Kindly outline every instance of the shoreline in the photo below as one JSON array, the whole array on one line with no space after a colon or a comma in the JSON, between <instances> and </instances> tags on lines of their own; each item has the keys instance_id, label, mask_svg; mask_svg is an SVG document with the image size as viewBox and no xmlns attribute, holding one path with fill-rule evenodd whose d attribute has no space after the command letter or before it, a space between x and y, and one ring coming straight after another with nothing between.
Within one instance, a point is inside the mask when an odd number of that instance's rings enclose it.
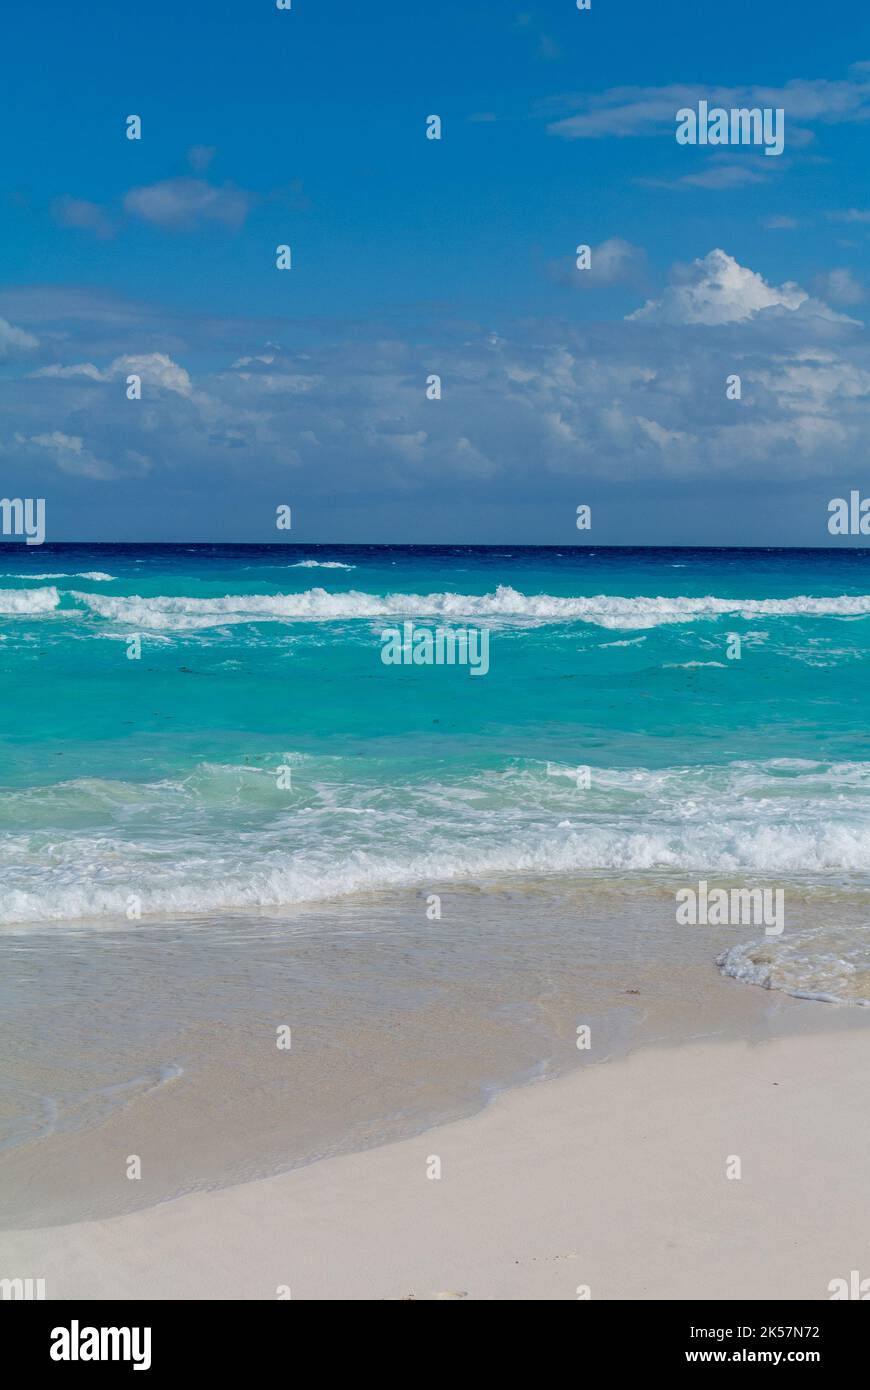
<instances>
[{"instance_id":1,"label":"shoreline","mask_svg":"<svg viewBox=\"0 0 870 1390\"><path fill-rule=\"evenodd\" d=\"M870 1219L864 1202L862 1166L848 1159L870 1141L870 1118L862 1106L870 1055L870 1033L849 1029L789 1035L764 1042L702 1042L639 1050L626 1057L501 1093L477 1114L377 1148L330 1158L263 1180L188 1196L108 1220L0 1234L0 1276L46 1278L48 1299L275 1299L284 1286L300 1299L576 1299L583 1285L593 1298L828 1298L828 1282L866 1264ZM725 1176L736 1157L743 1165L740 1179ZM426 1177L436 1156L441 1162L441 1179Z\"/></svg>"},{"instance_id":2,"label":"shoreline","mask_svg":"<svg viewBox=\"0 0 870 1390\"><path fill-rule=\"evenodd\" d=\"M6 1089L6 1114L13 1099L33 1107L40 1095L54 1105L58 1121L50 1133L24 1138L0 1156L0 1230L53 1229L144 1212L191 1195L224 1191L426 1135L487 1112L502 1096L616 1063L645 1050L694 1044L864 1031L865 1010L805 1001L723 976L714 960L728 935L675 927L671 896L665 889L626 896L615 887L592 896L587 883L519 881L486 891L443 885L443 918L430 924L419 893L391 894L333 912L325 908L284 921L248 917L206 921L195 933L171 923L110 931L88 939L96 968L83 969L74 936L27 934L17 959L30 980L19 1018L5 1017L0 1033L19 1090ZM276 1050L276 1026L292 1025L292 1050ZM81 1047L93 1033L94 1018L100 1018L100 1049ZM131 1154L141 1159L141 1178L126 1176ZM590 1048L578 1050L578 1029L591 1029Z\"/></svg>"}]
</instances>

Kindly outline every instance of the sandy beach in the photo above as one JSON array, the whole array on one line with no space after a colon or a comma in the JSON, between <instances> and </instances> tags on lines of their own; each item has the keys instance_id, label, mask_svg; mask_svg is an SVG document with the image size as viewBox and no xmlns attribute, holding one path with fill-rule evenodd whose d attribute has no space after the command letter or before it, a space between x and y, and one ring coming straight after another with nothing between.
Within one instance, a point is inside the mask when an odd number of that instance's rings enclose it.
<instances>
[{"instance_id":1,"label":"sandy beach","mask_svg":"<svg viewBox=\"0 0 870 1390\"><path fill-rule=\"evenodd\" d=\"M481 1113L402 1142L328 1160L266 1180L191 1196L113 1219L1 1235L0 1275L46 1279L46 1297L158 1299L523 1299L830 1298L829 1282L866 1266L870 1232L863 1163L870 1132L865 1102L870 1036L852 1029L780 1038L755 1045L731 1042L645 1049L631 1056L504 1093ZM441 1178L428 1177L440 1160Z\"/></svg>"}]
</instances>

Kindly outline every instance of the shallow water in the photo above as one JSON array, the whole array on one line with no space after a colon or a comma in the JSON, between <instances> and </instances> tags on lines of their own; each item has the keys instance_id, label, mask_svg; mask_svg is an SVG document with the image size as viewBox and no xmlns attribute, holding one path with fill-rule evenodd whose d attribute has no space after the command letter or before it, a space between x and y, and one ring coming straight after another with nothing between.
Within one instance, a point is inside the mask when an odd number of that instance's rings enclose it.
<instances>
[{"instance_id":1,"label":"shallow water","mask_svg":"<svg viewBox=\"0 0 870 1390\"><path fill-rule=\"evenodd\" d=\"M280 914L89 926L63 932L35 928L5 938L0 1041L8 1065L0 1102L0 1224L18 1227L110 1215L195 1190L263 1176L330 1154L385 1142L474 1111L505 1086L612 1059L644 1044L740 1036L759 1042L784 1031L866 1025L866 1011L798 1001L776 991L747 988L715 968L716 954L743 939L740 928L678 927L671 882L501 879L477 886L436 885L442 916L431 920L431 895L406 891ZM810 901L788 903L792 923L826 921L830 910ZM863 920L864 905L836 903L837 924ZM127 1179L130 1156L141 1159L142 1179ZM589 1047L578 1050L578 1027L591 1029ZM290 1028L290 1050L277 1047L280 1028Z\"/></svg>"}]
</instances>

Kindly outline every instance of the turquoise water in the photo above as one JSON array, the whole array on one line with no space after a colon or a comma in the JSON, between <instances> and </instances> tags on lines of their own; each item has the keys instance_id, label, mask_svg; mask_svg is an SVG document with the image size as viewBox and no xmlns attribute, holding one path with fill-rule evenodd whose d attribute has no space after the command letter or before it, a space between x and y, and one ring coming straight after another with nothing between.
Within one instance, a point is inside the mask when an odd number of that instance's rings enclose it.
<instances>
[{"instance_id":1,"label":"turquoise water","mask_svg":"<svg viewBox=\"0 0 870 1390\"><path fill-rule=\"evenodd\" d=\"M125 918L133 895L143 916L285 906L385 888L493 875L754 874L842 891L864 887L870 855L870 754L866 718L870 649L870 559L864 551L747 551L494 548L6 545L0 553L0 667L5 715L0 762L0 923L74 925ZM462 666L387 666L380 660L382 632L408 619L431 627L472 625L489 633L489 671L476 679ZM739 659L728 657L730 634L742 639ZM141 640L141 659L128 659L128 639Z\"/></svg>"}]
</instances>

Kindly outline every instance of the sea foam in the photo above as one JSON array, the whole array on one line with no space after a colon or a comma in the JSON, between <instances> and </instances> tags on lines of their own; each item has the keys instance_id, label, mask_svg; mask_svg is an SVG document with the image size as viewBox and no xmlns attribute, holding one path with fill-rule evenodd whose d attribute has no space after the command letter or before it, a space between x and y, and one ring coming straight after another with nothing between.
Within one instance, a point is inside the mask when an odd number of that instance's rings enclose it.
<instances>
[{"instance_id":1,"label":"sea foam","mask_svg":"<svg viewBox=\"0 0 870 1390\"><path fill-rule=\"evenodd\" d=\"M394 593L383 596L352 590L333 594L317 587L300 593L232 595L209 598L180 596L120 597L72 591L75 601L100 618L142 628L190 629L236 623L271 621L296 622L324 622L353 619L391 619L422 616L452 621L481 620L555 622L585 622L608 629L629 630L731 617L752 619L798 616L821 617L864 617L870 615L870 595L817 597L804 595L787 598L664 597L525 595L508 586L499 586L494 592L481 595L437 592L426 595Z\"/></svg>"}]
</instances>

